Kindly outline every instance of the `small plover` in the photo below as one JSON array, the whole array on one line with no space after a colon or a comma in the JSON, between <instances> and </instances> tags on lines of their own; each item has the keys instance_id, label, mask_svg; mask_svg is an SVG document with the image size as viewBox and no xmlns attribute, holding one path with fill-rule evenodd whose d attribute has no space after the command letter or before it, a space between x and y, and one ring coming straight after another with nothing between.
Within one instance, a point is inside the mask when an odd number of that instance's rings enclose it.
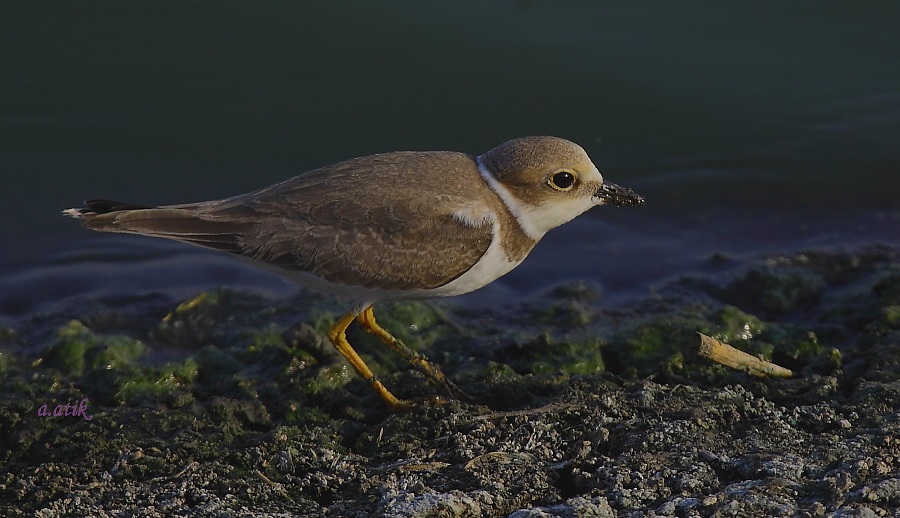
<instances>
[{"instance_id":1,"label":"small plover","mask_svg":"<svg viewBox=\"0 0 900 518\"><path fill-rule=\"evenodd\" d=\"M257 191L219 200L154 207L97 199L85 201L86 207L65 210L64 214L80 219L86 227L97 231L127 233L166 238L244 256L265 269L274 269L301 285L352 301L355 306L332 326L328 334L335 347L388 404L398 409L413 404L392 395L346 340L345 331L354 320L408 360L453 397L461 394L437 366L399 341L375 322L372 306L375 302L397 299L418 299L459 295L475 290L506 274L522 262L546 232L569 221L594 206L606 204L638 206L645 200L631 190L606 181L581 146L562 138L539 136L511 140L477 156L456 152L393 152L352 159L311 171Z\"/></svg>"}]
</instances>

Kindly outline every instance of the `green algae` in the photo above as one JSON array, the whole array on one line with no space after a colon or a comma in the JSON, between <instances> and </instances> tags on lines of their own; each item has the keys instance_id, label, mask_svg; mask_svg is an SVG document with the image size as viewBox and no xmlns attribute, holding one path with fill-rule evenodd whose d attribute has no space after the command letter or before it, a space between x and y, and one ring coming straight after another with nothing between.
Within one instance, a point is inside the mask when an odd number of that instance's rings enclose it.
<instances>
[{"instance_id":1,"label":"green algae","mask_svg":"<svg viewBox=\"0 0 900 518\"><path fill-rule=\"evenodd\" d=\"M537 322L542 324L555 326L570 327L581 327L590 324L592 320L592 315L590 310L580 301L573 300L553 303L535 315Z\"/></svg>"},{"instance_id":2,"label":"green algae","mask_svg":"<svg viewBox=\"0 0 900 518\"><path fill-rule=\"evenodd\" d=\"M529 304L525 312L531 323L557 329L565 329L582 328L594 321L595 315L591 305L600 298L599 293L591 284L583 282L572 282L558 286L553 289L545 296Z\"/></svg>"},{"instance_id":3,"label":"green algae","mask_svg":"<svg viewBox=\"0 0 900 518\"><path fill-rule=\"evenodd\" d=\"M116 394L117 401L121 404L146 404L158 402L165 402L174 407L185 406L194 400L191 390L198 373L198 364L194 359L190 358L182 362L168 364L160 368L146 368L135 374L131 379L123 380Z\"/></svg>"},{"instance_id":4,"label":"green algae","mask_svg":"<svg viewBox=\"0 0 900 518\"><path fill-rule=\"evenodd\" d=\"M315 374L298 381L297 390L302 393L313 395L343 387L356 378L352 369L343 362L324 367L316 371Z\"/></svg>"},{"instance_id":5,"label":"green algae","mask_svg":"<svg viewBox=\"0 0 900 518\"><path fill-rule=\"evenodd\" d=\"M750 340L759 335L768 327L757 317L742 311L736 307L728 305L722 308L718 317L719 323L725 328L712 336L718 340L730 343Z\"/></svg>"},{"instance_id":6,"label":"green algae","mask_svg":"<svg viewBox=\"0 0 900 518\"><path fill-rule=\"evenodd\" d=\"M246 341L246 346L242 348L239 345L231 348L235 360L244 365L253 366L254 375L269 378L279 378L288 373L296 373L317 362L310 352L298 347L292 347L287 344L283 331L273 325L269 325L264 328L250 333Z\"/></svg>"},{"instance_id":7,"label":"green algae","mask_svg":"<svg viewBox=\"0 0 900 518\"><path fill-rule=\"evenodd\" d=\"M325 310L319 308L315 308L308 313L306 319L315 332L323 336L327 336L330 329L341 316L337 313Z\"/></svg>"},{"instance_id":8,"label":"green algae","mask_svg":"<svg viewBox=\"0 0 900 518\"><path fill-rule=\"evenodd\" d=\"M746 304L757 306L766 311L782 314L789 313L800 307L814 304L824 292L827 284L822 274L814 269L807 269L809 265L784 264L776 260L752 269L725 290L731 300L739 300Z\"/></svg>"},{"instance_id":9,"label":"green algae","mask_svg":"<svg viewBox=\"0 0 900 518\"><path fill-rule=\"evenodd\" d=\"M428 349L447 334L447 328L440 325L440 316L436 310L428 304L420 301L401 301L382 304L375 307L375 318L379 325L408 346L414 349Z\"/></svg>"},{"instance_id":10,"label":"green algae","mask_svg":"<svg viewBox=\"0 0 900 518\"><path fill-rule=\"evenodd\" d=\"M547 375L560 374L575 375L598 374L605 370L605 365L603 357L603 341L593 336L565 336L558 339L553 337L550 332L544 332L535 336L530 340L518 344L516 348L516 354L507 360L516 371L528 374Z\"/></svg>"},{"instance_id":11,"label":"green algae","mask_svg":"<svg viewBox=\"0 0 900 518\"><path fill-rule=\"evenodd\" d=\"M419 352L433 360L435 353L439 354L452 347L453 339L459 335L452 325L447 325L445 316L428 304L416 301L404 301L380 304L373 309L377 324L412 350ZM401 370L410 368L409 362L402 356L380 341L376 336L365 331L355 320L346 330L347 340L377 376L386 376ZM313 324L314 329L325 328L322 313L316 310L317 319ZM328 321L327 328L334 322ZM331 352L332 357L337 356ZM331 349L330 343L327 347Z\"/></svg>"},{"instance_id":12,"label":"green algae","mask_svg":"<svg viewBox=\"0 0 900 518\"><path fill-rule=\"evenodd\" d=\"M126 336L118 335L105 336L94 333L78 320L71 320L57 330L55 340L46 349L42 357L42 361L66 374L81 375L87 370L103 369L108 370L122 369L135 364L140 356L146 351L146 347L142 342Z\"/></svg>"},{"instance_id":13,"label":"green algae","mask_svg":"<svg viewBox=\"0 0 900 518\"><path fill-rule=\"evenodd\" d=\"M76 385L96 402L103 404L136 404L161 401L177 402L188 392L196 374L196 363L189 359L160 367L139 365L141 358L147 351L146 345L140 341L123 335L103 335L95 333L78 320L72 320L57 329L55 340L45 349L43 356L35 364L43 364L74 380Z\"/></svg>"},{"instance_id":14,"label":"green algae","mask_svg":"<svg viewBox=\"0 0 900 518\"><path fill-rule=\"evenodd\" d=\"M698 331L707 333L713 323L698 316L692 308L683 315L672 315L662 318L650 319L616 333L607 348L609 352L607 364L611 364L628 376L635 377L645 376L666 365L679 365L678 356L685 354L696 347Z\"/></svg>"},{"instance_id":15,"label":"green algae","mask_svg":"<svg viewBox=\"0 0 900 518\"><path fill-rule=\"evenodd\" d=\"M545 475L567 494L599 495L610 465L638 452L652 464L629 466L627 473L655 472L657 459L670 459L674 440L691 446L684 464L665 469L689 472L696 467L696 451L714 451L726 459L751 430L762 429L751 449L777 457L793 444L786 436L802 440L823 428L827 454L842 437L878 429L875 411L896 417L896 398L889 398L897 378L896 283L884 268L867 276L861 268L842 292L834 288L790 317L696 289L694 298L658 298L634 311L624 306L609 310L590 305L590 290L542 298L489 313L455 312L453 324L421 303L376 306L379 323L437 361L477 403L418 408L407 414L393 415L330 347L325 334L333 322L330 305L312 306L221 294L185 306L166 322L144 317L145 327L113 328L123 318L89 319L60 323L36 362L9 353L3 390L8 394L0 408L0 438L16 446L0 454L12 474L0 482L0 498L25 516L73 494L85 499L101 492L112 507L133 504L140 490L123 497L120 488L129 483L163 500L159 486L170 483L194 505L209 491L228 496L234 507L281 502L299 516L307 509L330 507L332 514L374 514L393 482L411 487L512 494L508 488L520 489L523 472ZM728 339L743 350L790 362L800 375L792 380L756 380L693 356L697 330ZM353 323L348 336L380 373L404 369L383 379L397 394L413 398L433 389L399 357ZM90 397L92 422L35 419L34 403L77 400ZM471 459L496 451L534 455L543 461L520 473L495 463L482 475L465 467ZM567 318L566 308L589 312L590 319ZM847 391L855 406L847 407L835 391ZM822 472L845 464L829 460ZM654 380L622 381L630 375ZM843 279L837 269L825 279ZM805 488L813 495L820 481ZM684 490L679 481L667 491ZM494 479L506 485L494 492ZM847 318L831 319L836 310Z\"/></svg>"},{"instance_id":16,"label":"green algae","mask_svg":"<svg viewBox=\"0 0 900 518\"><path fill-rule=\"evenodd\" d=\"M135 365L140 356L146 351L146 346L140 341L130 338L122 336L108 337L105 341L105 346L100 348L92 355L88 355L91 368L96 369L104 369L108 370L119 369Z\"/></svg>"},{"instance_id":17,"label":"green algae","mask_svg":"<svg viewBox=\"0 0 900 518\"><path fill-rule=\"evenodd\" d=\"M247 353L251 355L256 355L264 357L268 357L273 353L283 352L287 350L282 330L272 325L268 325L265 329L254 331L251 335L246 348Z\"/></svg>"},{"instance_id":18,"label":"green algae","mask_svg":"<svg viewBox=\"0 0 900 518\"><path fill-rule=\"evenodd\" d=\"M581 342L561 341L548 348L542 358L530 365L529 371L535 374L550 374L561 372L570 375L581 375L598 374L606 370L602 352L602 342L598 341L590 342Z\"/></svg>"},{"instance_id":19,"label":"green algae","mask_svg":"<svg viewBox=\"0 0 900 518\"><path fill-rule=\"evenodd\" d=\"M65 373L80 374L84 371L86 364L85 355L88 348L96 344L96 338L80 321L73 320L57 331L57 341L48 348L42 359L48 365L58 369Z\"/></svg>"},{"instance_id":20,"label":"green algae","mask_svg":"<svg viewBox=\"0 0 900 518\"><path fill-rule=\"evenodd\" d=\"M633 330L625 340L626 350L622 364L636 369L640 366L644 365L653 367L666 359L677 351L677 347L672 340L674 328L671 322L653 322L641 326Z\"/></svg>"},{"instance_id":21,"label":"green algae","mask_svg":"<svg viewBox=\"0 0 900 518\"><path fill-rule=\"evenodd\" d=\"M203 382L207 384L214 385L221 383L224 380L230 379L233 375L241 370L243 366L240 362L233 354L214 345L210 344L205 346L196 353L195 358L198 364L198 374Z\"/></svg>"},{"instance_id":22,"label":"green algae","mask_svg":"<svg viewBox=\"0 0 900 518\"><path fill-rule=\"evenodd\" d=\"M882 308L882 317L885 323L889 328L894 329L900 329L900 305L890 305Z\"/></svg>"},{"instance_id":23,"label":"green algae","mask_svg":"<svg viewBox=\"0 0 900 518\"><path fill-rule=\"evenodd\" d=\"M767 310L775 312L786 313L793 311L799 306L814 303L824 290L824 281L821 276L814 272L792 272L788 274L771 274L764 277L759 300L761 307Z\"/></svg>"}]
</instances>

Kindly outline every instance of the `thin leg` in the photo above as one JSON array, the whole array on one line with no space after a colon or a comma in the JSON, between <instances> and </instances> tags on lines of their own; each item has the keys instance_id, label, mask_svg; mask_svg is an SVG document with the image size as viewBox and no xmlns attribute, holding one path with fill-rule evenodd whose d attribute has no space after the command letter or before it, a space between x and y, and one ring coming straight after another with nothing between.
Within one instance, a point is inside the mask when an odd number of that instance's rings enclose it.
<instances>
[{"instance_id":1,"label":"thin leg","mask_svg":"<svg viewBox=\"0 0 900 518\"><path fill-rule=\"evenodd\" d=\"M338 351L354 368L360 376L364 378L389 406L396 410L407 409L413 405L409 401L401 400L394 396L375 375L353 348L346 339L346 328L359 316L354 313L347 313L338 320L329 330L328 337Z\"/></svg>"},{"instance_id":2,"label":"thin leg","mask_svg":"<svg viewBox=\"0 0 900 518\"><path fill-rule=\"evenodd\" d=\"M374 334L384 343L397 353L401 355L453 398L466 400L471 399L446 377L439 366L429 361L425 356L410 348L376 323L372 304L356 317L362 327L368 332Z\"/></svg>"}]
</instances>

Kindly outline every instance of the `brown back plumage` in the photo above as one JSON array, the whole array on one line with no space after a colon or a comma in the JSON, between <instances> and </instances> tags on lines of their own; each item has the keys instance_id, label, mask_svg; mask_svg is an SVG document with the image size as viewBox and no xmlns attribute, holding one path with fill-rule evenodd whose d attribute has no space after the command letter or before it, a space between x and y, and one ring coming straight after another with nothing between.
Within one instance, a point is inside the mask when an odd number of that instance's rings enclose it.
<instances>
[{"instance_id":1,"label":"brown back plumage","mask_svg":"<svg viewBox=\"0 0 900 518\"><path fill-rule=\"evenodd\" d=\"M472 156L450 152L397 152L359 158L324 167L252 193L216 201L150 208L94 199L83 209L74 209L66 213L83 219L85 226L99 231L132 233L167 238L242 255L291 270L304 271L334 283L390 290L439 287L462 275L482 257L494 239L490 217L473 226L453 214L477 207L485 214L490 214L514 237L506 252L512 260L520 260L535 246L503 208L501 200L489 189L472 189L472 182L483 183Z\"/></svg>"}]
</instances>

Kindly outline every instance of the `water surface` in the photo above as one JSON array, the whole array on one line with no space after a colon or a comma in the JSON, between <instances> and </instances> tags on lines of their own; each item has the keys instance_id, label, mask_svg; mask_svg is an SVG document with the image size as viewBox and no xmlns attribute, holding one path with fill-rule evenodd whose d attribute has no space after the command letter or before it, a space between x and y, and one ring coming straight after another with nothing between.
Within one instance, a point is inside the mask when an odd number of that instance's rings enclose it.
<instances>
[{"instance_id":1,"label":"water surface","mask_svg":"<svg viewBox=\"0 0 900 518\"><path fill-rule=\"evenodd\" d=\"M548 235L522 267L478 293L456 299L463 305L502 304L569 280L586 279L600 287L608 304L645 293L674 276L722 268L714 253L734 257L877 242L898 243L900 224L900 66L900 7L893 1L870 2L860 10L833 1L735 5L713 2L405 2L254 3L228 2L19 3L0 19L0 165L5 185L1 192L0 323L80 301L161 293L179 297L224 284L284 296L294 288L227 256L153 239L91 233L58 213L88 197L106 197L155 205L210 199L248 191L329 163L370 153L404 149L451 149L477 154L508 139L529 134L555 134L581 143L608 179L636 189L648 199L644 208L599 208ZM409 182L440 181L425 170Z\"/></svg>"}]
</instances>

